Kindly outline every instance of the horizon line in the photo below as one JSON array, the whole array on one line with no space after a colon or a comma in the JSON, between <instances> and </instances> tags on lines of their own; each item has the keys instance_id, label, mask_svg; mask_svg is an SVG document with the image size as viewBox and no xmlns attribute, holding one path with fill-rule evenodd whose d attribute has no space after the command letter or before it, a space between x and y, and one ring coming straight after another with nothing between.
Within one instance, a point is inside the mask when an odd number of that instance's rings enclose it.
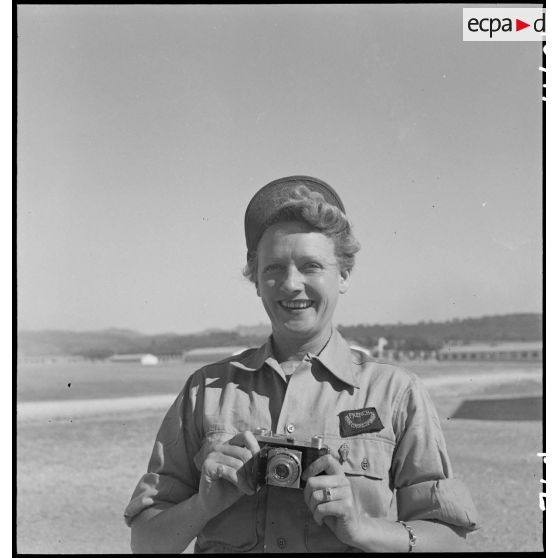
<instances>
[{"instance_id":1,"label":"horizon line","mask_svg":"<svg viewBox=\"0 0 558 558\"><path fill-rule=\"evenodd\" d=\"M17 333L59 332L82 333L95 333L111 331L125 331L144 336L169 335L198 335L213 332L231 332L237 329L242 328L271 327L268 322L260 323L248 325L244 324L239 324L231 328L208 327L202 330L187 333L172 331L165 331L153 333L147 333L128 327L109 326L97 329L75 329L61 328L17 329ZM444 320L423 319L418 321L412 322L371 323L337 324L337 327L370 326L372 327L377 326L383 327L416 325L423 324L437 324L450 323L456 320L460 321L509 316L516 315L532 315L543 316L545 311L521 311L501 314L485 314L478 316L455 317Z\"/></svg>"}]
</instances>

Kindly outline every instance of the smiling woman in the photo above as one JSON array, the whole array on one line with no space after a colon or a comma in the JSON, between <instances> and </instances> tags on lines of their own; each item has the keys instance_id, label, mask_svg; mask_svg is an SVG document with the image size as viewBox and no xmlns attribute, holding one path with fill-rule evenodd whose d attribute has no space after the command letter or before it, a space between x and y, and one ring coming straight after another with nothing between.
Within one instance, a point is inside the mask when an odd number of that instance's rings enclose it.
<instances>
[{"instance_id":1,"label":"smiling woman","mask_svg":"<svg viewBox=\"0 0 558 558\"><path fill-rule=\"evenodd\" d=\"M245 217L245 231L248 250L246 267L244 273L252 282L256 282L258 243L267 228L276 223L287 222L300 222L305 223L314 230L320 232L334 241L335 253L340 269L351 271L354 265L355 255L360 250L360 245L353 234L342 203L339 198L327 184L310 177L297 176L272 182L263 188L254 196L247 209ZM293 185L287 192L289 197L285 197L283 184ZM321 186L321 191L311 190L307 185ZM325 201L329 194L329 201Z\"/></svg>"},{"instance_id":2,"label":"smiling woman","mask_svg":"<svg viewBox=\"0 0 558 558\"><path fill-rule=\"evenodd\" d=\"M466 487L453 476L439 420L426 390L415 375L396 366L375 361L351 349L332 324L340 293L346 293L359 244L353 236L341 199L327 183L304 175L275 180L257 192L246 209L247 276L253 281L271 322L273 332L263 347L248 350L194 372L165 417L156 439L147 473L140 480L124 515L131 528L133 552L182 552L196 536L196 552L342 552L359 550L372 552L434 551L461 550L467 532L478 529L476 511Z\"/></svg>"},{"instance_id":3,"label":"smiling woman","mask_svg":"<svg viewBox=\"0 0 558 558\"><path fill-rule=\"evenodd\" d=\"M350 270L340 269L334 253L334 242L325 235L310 228L307 224L299 222L286 222L273 224L264 233L258 245L258 267L256 287L272 325L273 336L278 358L288 360L288 354L281 355L281 349L294 346L304 354L308 352L318 353L325 344L331 334L331 322L339 295L348 289Z\"/></svg>"},{"instance_id":4,"label":"smiling woman","mask_svg":"<svg viewBox=\"0 0 558 558\"><path fill-rule=\"evenodd\" d=\"M341 200L329 185L312 177L296 176L271 182L255 195L246 210L245 227L248 250L246 267L244 273L256 286L272 325L274 342L279 356L280 346L291 345L289 338L294 335L293 343L301 352L316 351L325 345L331 329L330 325L339 295L348 289L350 274L360 245L353 234ZM326 202L323 193L330 197L331 203Z\"/></svg>"}]
</instances>

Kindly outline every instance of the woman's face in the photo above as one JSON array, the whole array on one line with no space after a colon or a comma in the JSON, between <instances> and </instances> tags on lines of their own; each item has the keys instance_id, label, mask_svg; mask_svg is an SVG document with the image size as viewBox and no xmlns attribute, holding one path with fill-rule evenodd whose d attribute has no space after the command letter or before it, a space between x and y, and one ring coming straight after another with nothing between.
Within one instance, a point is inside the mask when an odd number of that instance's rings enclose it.
<instances>
[{"instance_id":1,"label":"woman's face","mask_svg":"<svg viewBox=\"0 0 558 558\"><path fill-rule=\"evenodd\" d=\"M257 290L272 324L274 334L302 340L308 340L329 330L339 294L347 291L349 280L349 272L341 272L335 254L333 240L319 232L313 231L306 223L296 222L284 222L270 226L264 233L257 247Z\"/></svg>"}]
</instances>

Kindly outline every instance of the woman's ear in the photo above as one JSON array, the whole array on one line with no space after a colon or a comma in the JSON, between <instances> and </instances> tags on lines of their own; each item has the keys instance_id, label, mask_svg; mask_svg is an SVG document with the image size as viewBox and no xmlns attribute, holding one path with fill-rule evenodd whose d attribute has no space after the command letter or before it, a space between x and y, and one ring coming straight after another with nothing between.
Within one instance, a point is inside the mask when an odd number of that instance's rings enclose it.
<instances>
[{"instance_id":1,"label":"woman's ear","mask_svg":"<svg viewBox=\"0 0 558 558\"><path fill-rule=\"evenodd\" d=\"M340 271L339 292L341 294L343 294L348 290L350 281L350 277L351 273L350 270L342 270L344 271Z\"/></svg>"}]
</instances>

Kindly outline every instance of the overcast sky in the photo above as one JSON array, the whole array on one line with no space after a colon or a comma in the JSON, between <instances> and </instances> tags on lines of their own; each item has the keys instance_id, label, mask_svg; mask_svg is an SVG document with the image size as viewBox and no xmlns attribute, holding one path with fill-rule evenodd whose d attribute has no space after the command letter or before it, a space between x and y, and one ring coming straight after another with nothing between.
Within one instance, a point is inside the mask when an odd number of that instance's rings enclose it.
<instances>
[{"instance_id":1,"label":"overcast sky","mask_svg":"<svg viewBox=\"0 0 558 558\"><path fill-rule=\"evenodd\" d=\"M145 332L186 332L267 321L254 287L241 276L245 255L243 212L253 193L271 179L293 174L309 174L327 180L341 195L362 246L349 292L340 299L337 324L410 322L513 312L538 312L542 310L541 79L541 44L533 42L462 42L462 8L457 5L401 5L305 6L18 6L18 307L20 328L94 329L121 326Z\"/></svg>"}]
</instances>

